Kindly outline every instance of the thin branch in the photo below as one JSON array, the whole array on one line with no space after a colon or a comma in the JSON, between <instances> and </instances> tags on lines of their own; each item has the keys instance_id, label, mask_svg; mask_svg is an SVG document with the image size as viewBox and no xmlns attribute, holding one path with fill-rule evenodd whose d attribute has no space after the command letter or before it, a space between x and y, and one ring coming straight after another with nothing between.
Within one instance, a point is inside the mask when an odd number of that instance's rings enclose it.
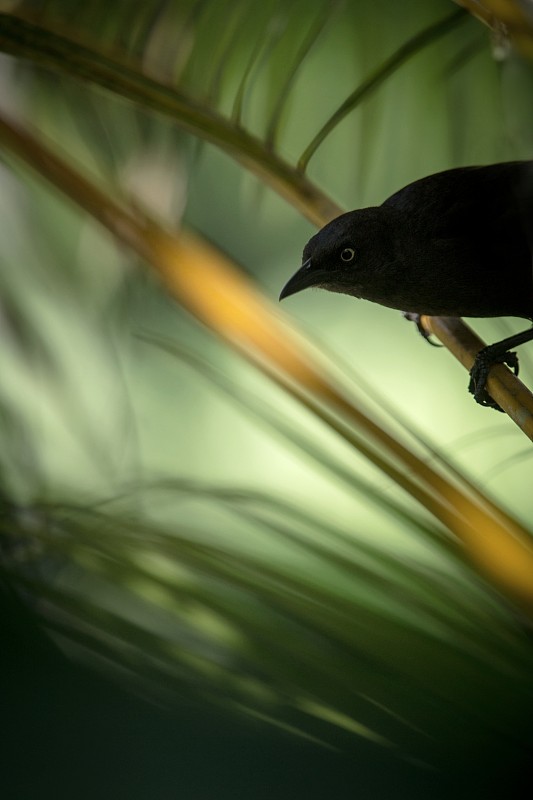
<instances>
[{"instance_id":1,"label":"thin branch","mask_svg":"<svg viewBox=\"0 0 533 800\"><path fill-rule=\"evenodd\" d=\"M443 36L463 21L469 17L461 8L452 14L427 28L402 45L399 49L382 64L347 98L325 124L306 148L299 160L297 166L300 171L304 172L311 158L328 135L352 110L374 91L392 74L404 63L425 47Z\"/></svg>"},{"instance_id":2,"label":"thin branch","mask_svg":"<svg viewBox=\"0 0 533 800\"><path fill-rule=\"evenodd\" d=\"M506 367L502 364L496 364L492 367L487 383L487 387L491 396L510 417L529 439L533 440L533 395L525 385ZM446 317L434 317L422 316L422 322L427 331L435 335L444 345L462 364L466 369L470 370L477 354L486 345L460 318Z\"/></svg>"}]
</instances>

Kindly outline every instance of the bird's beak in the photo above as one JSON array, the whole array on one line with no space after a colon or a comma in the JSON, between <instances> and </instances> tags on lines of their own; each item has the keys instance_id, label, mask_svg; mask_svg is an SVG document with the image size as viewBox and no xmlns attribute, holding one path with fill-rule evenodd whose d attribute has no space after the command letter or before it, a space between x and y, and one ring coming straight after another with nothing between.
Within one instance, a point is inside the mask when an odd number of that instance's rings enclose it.
<instances>
[{"instance_id":1,"label":"bird's beak","mask_svg":"<svg viewBox=\"0 0 533 800\"><path fill-rule=\"evenodd\" d=\"M311 259L308 259L287 282L280 293L279 301L304 289L317 284L317 277L316 270L313 270Z\"/></svg>"}]
</instances>

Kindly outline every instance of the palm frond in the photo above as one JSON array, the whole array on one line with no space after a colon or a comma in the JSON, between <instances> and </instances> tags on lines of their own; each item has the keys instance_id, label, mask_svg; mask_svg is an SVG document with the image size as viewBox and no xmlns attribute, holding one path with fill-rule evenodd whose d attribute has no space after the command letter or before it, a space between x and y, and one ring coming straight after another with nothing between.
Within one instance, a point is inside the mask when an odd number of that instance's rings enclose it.
<instances>
[{"instance_id":1,"label":"palm frond","mask_svg":"<svg viewBox=\"0 0 533 800\"><path fill-rule=\"evenodd\" d=\"M6 14L0 14L0 49L22 58L29 56L40 65L89 81L171 118L187 131L218 145L265 179L313 220L320 222L338 215L340 209L323 193L315 188L307 179L265 147L260 140L245 131L241 126L233 124L207 106L190 98L178 89L171 89L147 77L140 71L66 39L52 32Z\"/></svg>"},{"instance_id":2,"label":"palm frond","mask_svg":"<svg viewBox=\"0 0 533 800\"><path fill-rule=\"evenodd\" d=\"M94 0L89 5L19 2L16 13L0 14L0 48L16 58L6 59L6 104L25 102L32 129L0 114L6 182L0 195L5 228L0 321L3 331L1 416L0 575L24 596L45 629L65 650L168 706L198 697L332 748L353 752L355 738L391 754L446 768L463 764L480 776L493 756L509 765L530 737L531 647L527 632L532 606L531 492L503 480L491 497L482 484L488 461L452 445L478 424L475 412L440 397L437 387L413 389L410 369L436 376L424 350L400 366L399 347L373 376L384 377L381 392L337 356L354 362L361 350L371 375L377 336L364 333L355 342L350 327L330 336L341 315L320 306L325 347L308 343L260 294L227 252L273 287L307 233L291 209L320 225L342 210L335 200L373 203L418 170L516 155L498 100L500 67L493 67L475 26L443 2L390 6L377 27L373 0L352 5L320 0L292 4L155 0L140 4ZM268 194L252 213L247 186L272 187L292 208ZM174 231L189 181L186 221L209 236ZM396 366L406 404L400 412L392 396ZM313 159L312 180L296 164L302 150ZM192 160L190 141L213 143ZM385 339L378 308L372 329ZM509 452L517 445L511 428L504 440ZM148 214L151 181L158 211ZM258 180L243 183L241 166ZM21 160L39 175L29 179ZM107 240L93 220L113 234ZM89 463L99 480L87 479Z\"/></svg>"},{"instance_id":3,"label":"palm frond","mask_svg":"<svg viewBox=\"0 0 533 800\"><path fill-rule=\"evenodd\" d=\"M470 555L484 571L503 586L527 613L531 613L532 596L533 550L530 533L513 517L484 498L479 490L472 496L423 461L411 450L377 423L338 386L329 372L278 319L268 305L224 258L212 248L192 237L170 235L148 218L120 207L21 129L2 119L0 126L0 139L11 149L38 170L153 265L170 290L190 312L240 352L293 397L426 508L462 541ZM213 289L208 295L204 290L205 282Z\"/></svg>"},{"instance_id":4,"label":"palm frond","mask_svg":"<svg viewBox=\"0 0 533 800\"><path fill-rule=\"evenodd\" d=\"M434 43L437 39L453 30L456 26L464 21L466 15L460 10L454 12L443 20L430 26L404 44L366 79L360 86L356 88L327 121L306 148L298 161L298 169L303 172L306 168L313 155L332 130L369 95L374 91L408 59L419 53L421 49Z\"/></svg>"}]
</instances>

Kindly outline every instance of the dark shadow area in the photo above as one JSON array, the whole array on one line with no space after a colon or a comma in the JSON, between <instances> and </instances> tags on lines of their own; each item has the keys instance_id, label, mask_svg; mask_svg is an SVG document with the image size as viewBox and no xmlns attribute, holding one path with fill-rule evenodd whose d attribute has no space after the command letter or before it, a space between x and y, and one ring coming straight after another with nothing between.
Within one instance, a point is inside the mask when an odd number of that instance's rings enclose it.
<instances>
[{"instance_id":1,"label":"dark shadow area","mask_svg":"<svg viewBox=\"0 0 533 800\"><path fill-rule=\"evenodd\" d=\"M260 725L248 724L201 707L166 714L67 660L42 632L29 611L7 585L1 583L0 610L3 743L1 747L2 796L8 800L25 800L87 798L111 799L192 800L321 798L375 800L432 798L498 798L523 797L518 788L524 775L518 767L510 768L501 788L472 774L450 780L441 774L424 771L393 758L376 747L356 741L353 755L341 755Z\"/></svg>"}]
</instances>

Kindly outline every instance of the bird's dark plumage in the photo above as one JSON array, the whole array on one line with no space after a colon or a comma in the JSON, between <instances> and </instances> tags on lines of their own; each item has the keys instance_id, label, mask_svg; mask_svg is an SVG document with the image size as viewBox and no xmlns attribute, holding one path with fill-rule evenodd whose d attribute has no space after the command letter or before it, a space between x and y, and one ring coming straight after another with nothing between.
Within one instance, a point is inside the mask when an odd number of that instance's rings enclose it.
<instances>
[{"instance_id":1,"label":"bird's dark plumage","mask_svg":"<svg viewBox=\"0 0 533 800\"><path fill-rule=\"evenodd\" d=\"M487 166L452 169L415 181L389 197L381 206L352 211L333 220L311 238L304 249L302 266L282 289L280 299L312 286L351 295L414 314L477 317L515 316L533 319L533 162L511 162ZM533 337L533 329L522 335L521 340L491 346L491 363L502 360L507 348ZM485 366L478 378L474 393L480 402L491 405L484 392L484 383L489 368Z\"/></svg>"}]
</instances>

